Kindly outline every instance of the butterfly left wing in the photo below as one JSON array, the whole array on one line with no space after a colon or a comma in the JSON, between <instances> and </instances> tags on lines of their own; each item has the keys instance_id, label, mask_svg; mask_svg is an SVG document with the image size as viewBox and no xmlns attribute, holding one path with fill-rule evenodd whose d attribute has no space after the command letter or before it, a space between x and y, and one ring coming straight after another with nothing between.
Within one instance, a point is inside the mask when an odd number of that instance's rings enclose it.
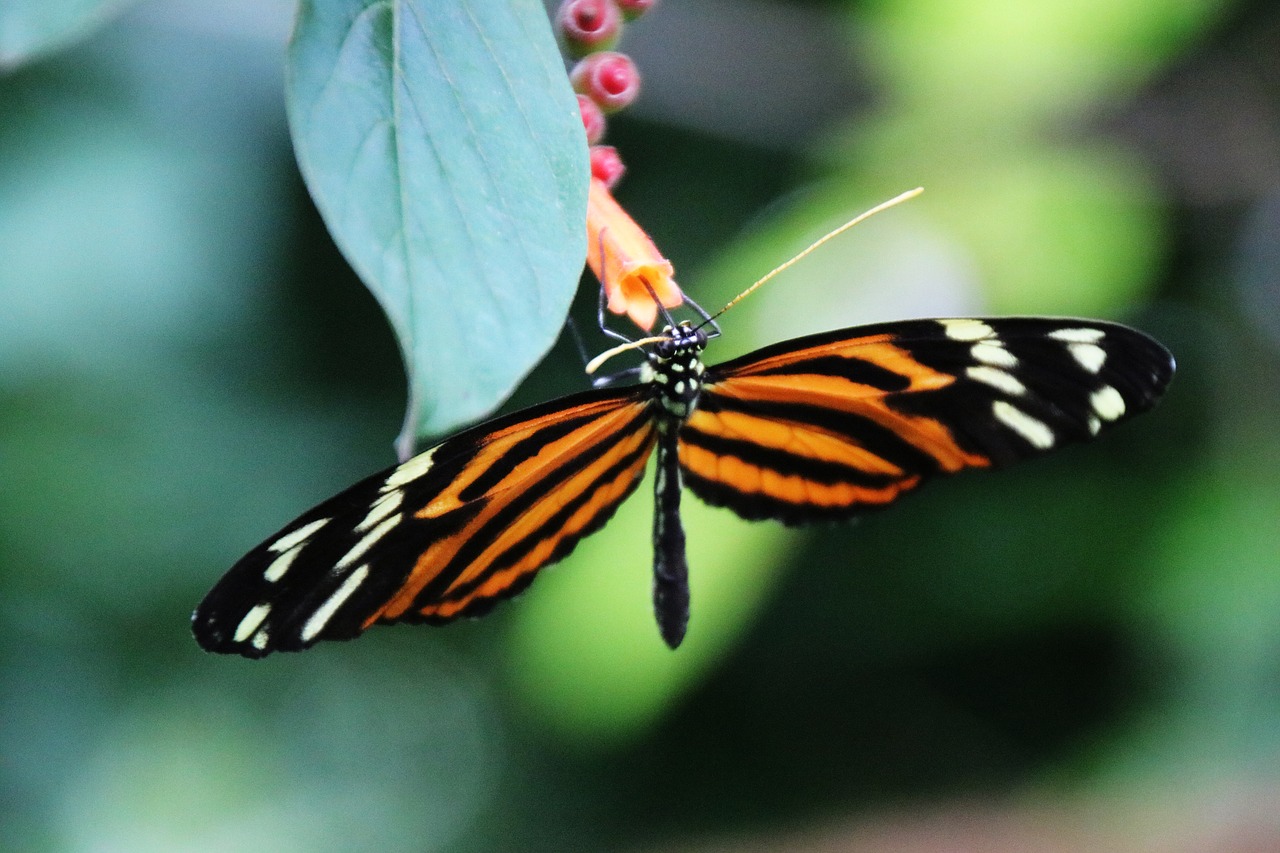
<instances>
[{"instance_id":1,"label":"butterfly left wing","mask_svg":"<svg viewBox=\"0 0 1280 853\"><path fill-rule=\"evenodd\" d=\"M1109 425L1153 407L1173 374L1173 357L1156 341L1125 326L1095 321L1036 318L907 321L855 328L786 341L707 370L698 407L681 428L679 454L686 485L701 498L750 519L775 518L790 523L845 517L888 504L932 475L1003 465L1093 437Z\"/></svg>"},{"instance_id":2,"label":"butterfly left wing","mask_svg":"<svg viewBox=\"0 0 1280 853\"><path fill-rule=\"evenodd\" d=\"M644 395L636 389L590 391L476 426L397 466L358 483L306 513L245 556L217 584L193 614L195 639L207 650L261 657L273 651L299 651L323 639L349 639L378 622L413 621L444 622L463 615L478 615L527 586L539 569L565 556L581 538L599 528L641 480L656 434Z\"/></svg>"}]
</instances>

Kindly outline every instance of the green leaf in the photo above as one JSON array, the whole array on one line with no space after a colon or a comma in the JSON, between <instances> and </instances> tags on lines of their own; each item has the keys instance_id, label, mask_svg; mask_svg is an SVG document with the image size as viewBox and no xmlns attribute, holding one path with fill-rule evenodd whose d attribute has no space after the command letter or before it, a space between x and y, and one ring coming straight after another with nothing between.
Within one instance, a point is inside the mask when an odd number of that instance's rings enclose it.
<instances>
[{"instance_id":1,"label":"green leaf","mask_svg":"<svg viewBox=\"0 0 1280 853\"><path fill-rule=\"evenodd\" d=\"M297 156L307 184L338 246L381 304L399 341L409 382L409 404L398 446L403 456L416 438L438 434L491 412L553 344L563 324L584 261L588 164L580 117L543 6L533 0L498 3L460 3L417 0L304 0L289 54L289 111Z\"/></svg>"},{"instance_id":2,"label":"green leaf","mask_svg":"<svg viewBox=\"0 0 1280 853\"><path fill-rule=\"evenodd\" d=\"M108 19L127 4L131 0L3 0L0 4L0 69L13 67L38 55L60 47L84 35Z\"/></svg>"}]
</instances>

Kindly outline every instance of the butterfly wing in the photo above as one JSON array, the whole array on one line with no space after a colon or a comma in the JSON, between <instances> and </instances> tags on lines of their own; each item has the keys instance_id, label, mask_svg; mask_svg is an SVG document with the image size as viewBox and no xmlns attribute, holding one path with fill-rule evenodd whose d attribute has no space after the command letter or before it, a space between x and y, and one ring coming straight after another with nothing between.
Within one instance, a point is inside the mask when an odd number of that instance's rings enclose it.
<instances>
[{"instance_id":1,"label":"butterfly wing","mask_svg":"<svg viewBox=\"0 0 1280 853\"><path fill-rule=\"evenodd\" d=\"M1159 343L1128 327L1096 321L1035 318L907 321L855 328L786 341L708 370L698 407L681 429L679 454L686 485L701 498L750 519L775 518L788 523L843 517L888 504L932 475L1003 465L1093 437L1110 425L1154 406L1173 374L1173 358Z\"/></svg>"},{"instance_id":2,"label":"butterfly wing","mask_svg":"<svg viewBox=\"0 0 1280 853\"><path fill-rule=\"evenodd\" d=\"M210 592L192 617L195 637L206 650L260 657L277 650L300 651L323 639L348 639L379 622L412 621L440 622L485 612L498 600L524 589L540 568L565 556L579 540L600 527L638 484L654 442L655 429L642 390L593 390L466 430L402 464L364 480L301 516L240 560Z\"/></svg>"}]
</instances>

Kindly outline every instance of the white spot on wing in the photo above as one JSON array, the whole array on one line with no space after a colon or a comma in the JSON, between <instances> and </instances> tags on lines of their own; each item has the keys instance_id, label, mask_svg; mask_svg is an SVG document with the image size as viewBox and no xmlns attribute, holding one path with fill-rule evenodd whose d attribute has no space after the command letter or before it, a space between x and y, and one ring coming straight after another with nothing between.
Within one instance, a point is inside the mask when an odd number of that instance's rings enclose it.
<instances>
[{"instance_id":1,"label":"white spot on wing","mask_svg":"<svg viewBox=\"0 0 1280 853\"><path fill-rule=\"evenodd\" d=\"M937 321L943 326L947 336L955 340L964 341L976 341L995 336L994 330L986 323L980 320L964 318L965 319L945 319Z\"/></svg>"},{"instance_id":2,"label":"white spot on wing","mask_svg":"<svg viewBox=\"0 0 1280 853\"><path fill-rule=\"evenodd\" d=\"M1072 356L1084 369L1093 374L1097 374L1105 363L1107 356L1105 350L1095 344L1089 343L1069 343L1068 348Z\"/></svg>"},{"instance_id":3,"label":"white spot on wing","mask_svg":"<svg viewBox=\"0 0 1280 853\"><path fill-rule=\"evenodd\" d=\"M1047 450L1053 446L1055 440L1053 432L1047 425L1006 401L1000 400L993 403L993 412L1000 421L1038 449Z\"/></svg>"},{"instance_id":4,"label":"white spot on wing","mask_svg":"<svg viewBox=\"0 0 1280 853\"><path fill-rule=\"evenodd\" d=\"M272 606L268 603L260 603L249 610L238 625L233 637L234 642L243 642L253 634L261 625L269 613Z\"/></svg>"},{"instance_id":5,"label":"white spot on wing","mask_svg":"<svg viewBox=\"0 0 1280 853\"><path fill-rule=\"evenodd\" d=\"M998 339L989 341L981 341L973 345L970 351L971 357L978 362L1000 368L1012 368L1017 366L1018 360Z\"/></svg>"},{"instance_id":6,"label":"white spot on wing","mask_svg":"<svg viewBox=\"0 0 1280 853\"><path fill-rule=\"evenodd\" d=\"M399 513L384 520L370 531L360 540L342 557L335 564L336 568L341 569L357 561L381 538L402 520Z\"/></svg>"},{"instance_id":7,"label":"white spot on wing","mask_svg":"<svg viewBox=\"0 0 1280 853\"><path fill-rule=\"evenodd\" d=\"M268 633L265 628L256 632L253 637L251 643L253 647L260 651L266 648L268 641Z\"/></svg>"},{"instance_id":8,"label":"white spot on wing","mask_svg":"<svg viewBox=\"0 0 1280 853\"><path fill-rule=\"evenodd\" d=\"M363 532L368 529L398 508L403 499L403 491L397 490L386 492L375 502L367 516L355 528L355 532Z\"/></svg>"},{"instance_id":9,"label":"white spot on wing","mask_svg":"<svg viewBox=\"0 0 1280 853\"><path fill-rule=\"evenodd\" d=\"M1013 374L995 367L982 365L966 368L966 375L971 379L983 383L1012 396L1020 396L1026 392L1025 386Z\"/></svg>"},{"instance_id":10,"label":"white spot on wing","mask_svg":"<svg viewBox=\"0 0 1280 853\"><path fill-rule=\"evenodd\" d=\"M283 536L268 546L268 550L278 552L287 551L309 539L316 531L331 519L326 518L314 521Z\"/></svg>"},{"instance_id":11,"label":"white spot on wing","mask_svg":"<svg viewBox=\"0 0 1280 853\"><path fill-rule=\"evenodd\" d=\"M368 575L369 571L368 565L362 565L350 574L338 588L311 616L303 626L300 636L303 642L308 642L315 638L324 628L336 612L355 591Z\"/></svg>"},{"instance_id":12,"label":"white spot on wing","mask_svg":"<svg viewBox=\"0 0 1280 853\"><path fill-rule=\"evenodd\" d=\"M1092 394L1090 398L1090 404L1099 417L1108 421L1114 421L1123 416L1126 410L1124 399L1114 387L1105 385Z\"/></svg>"},{"instance_id":13,"label":"white spot on wing","mask_svg":"<svg viewBox=\"0 0 1280 853\"><path fill-rule=\"evenodd\" d=\"M264 579L272 583L278 582L288 570L301 551L303 544L298 544L278 556L268 567L264 573Z\"/></svg>"},{"instance_id":14,"label":"white spot on wing","mask_svg":"<svg viewBox=\"0 0 1280 853\"><path fill-rule=\"evenodd\" d=\"M433 465L433 455L440 445L438 445L410 459L392 471L385 482L382 488L384 492L399 488L419 478L427 473Z\"/></svg>"},{"instance_id":15,"label":"white spot on wing","mask_svg":"<svg viewBox=\"0 0 1280 853\"><path fill-rule=\"evenodd\" d=\"M1049 333L1049 338L1068 343L1078 343L1095 344L1105 336L1105 332L1099 329L1091 328L1062 328Z\"/></svg>"}]
</instances>

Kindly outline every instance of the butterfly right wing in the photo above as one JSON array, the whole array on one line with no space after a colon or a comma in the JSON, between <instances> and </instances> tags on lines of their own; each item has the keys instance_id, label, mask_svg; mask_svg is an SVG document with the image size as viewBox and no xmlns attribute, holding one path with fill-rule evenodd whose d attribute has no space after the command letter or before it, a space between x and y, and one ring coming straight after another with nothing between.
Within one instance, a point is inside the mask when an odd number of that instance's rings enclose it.
<instances>
[{"instance_id":1,"label":"butterfly right wing","mask_svg":"<svg viewBox=\"0 0 1280 853\"><path fill-rule=\"evenodd\" d=\"M579 540L600 527L639 483L654 442L655 428L641 389L589 391L470 428L394 468L368 478L309 511L242 558L215 586L192 616L196 640L207 650L259 658L273 651L299 651L323 639L349 639L378 622L414 621L443 622L464 615L478 615L527 586L539 569L567 555Z\"/></svg>"},{"instance_id":2,"label":"butterfly right wing","mask_svg":"<svg viewBox=\"0 0 1280 853\"><path fill-rule=\"evenodd\" d=\"M890 503L931 477L971 468L997 467L1095 437L1101 430L1155 405L1174 372L1173 358L1161 345L1138 331L1098 320L1030 318L916 320L847 329L783 342L707 370L701 402L680 431L680 459L688 488L707 502L728 507L747 519L774 518L790 523L843 518Z\"/></svg>"}]
</instances>

